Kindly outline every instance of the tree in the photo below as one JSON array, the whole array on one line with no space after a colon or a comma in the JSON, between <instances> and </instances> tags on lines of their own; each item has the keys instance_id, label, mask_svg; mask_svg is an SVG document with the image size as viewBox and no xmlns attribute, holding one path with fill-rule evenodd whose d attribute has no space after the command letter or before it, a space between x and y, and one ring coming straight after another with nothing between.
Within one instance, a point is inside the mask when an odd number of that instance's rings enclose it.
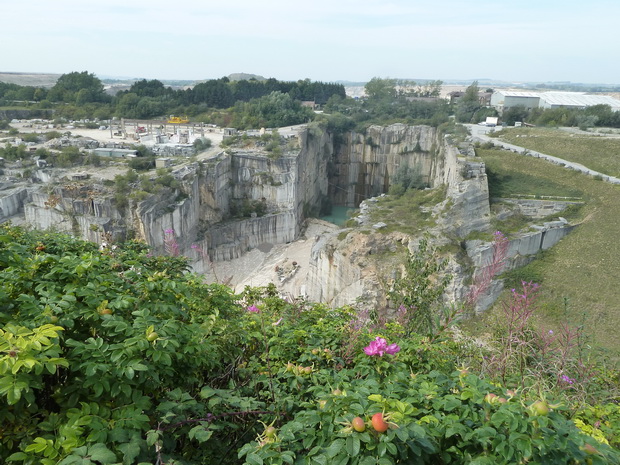
<instances>
[{"instance_id":1,"label":"tree","mask_svg":"<svg viewBox=\"0 0 620 465\"><path fill-rule=\"evenodd\" d=\"M121 96L117 101L116 108L116 115L120 117L132 118L136 117L137 113L136 107L140 101L140 97L134 93L126 93Z\"/></svg>"},{"instance_id":2,"label":"tree","mask_svg":"<svg viewBox=\"0 0 620 465\"><path fill-rule=\"evenodd\" d=\"M106 95L103 84L94 74L84 71L82 72L73 72L62 75L48 93L49 100L70 103L76 103L80 104L94 102L105 102L111 99ZM78 95L81 100L78 102ZM83 90L86 92L79 94Z\"/></svg>"},{"instance_id":3,"label":"tree","mask_svg":"<svg viewBox=\"0 0 620 465\"><path fill-rule=\"evenodd\" d=\"M522 122L527 120L531 112L524 106L520 105L518 106L511 107L505 110L502 115L503 122L510 126L514 126L514 123L518 121Z\"/></svg>"},{"instance_id":4,"label":"tree","mask_svg":"<svg viewBox=\"0 0 620 465\"><path fill-rule=\"evenodd\" d=\"M161 81L157 80L149 80L143 79L132 84L132 85L128 91L136 94L141 97L157 97L161 96L165 94L166 89Z\"/></svg>"},{"instance_id":5,"label":"tree","mask_svg":"<svg viewBox=\"0 0 620 465\"><path fill-rule=\"evenodd\" d=\"M194 103L206 103L209 107L222 108L228 108L234 104L232 91L227 79L226 77L226 81L223 79L206 81L195 86L193 90L192 101Z\"/></svg>"},{"instance_id":6,"label":"tree","mask_svg":"<svg viewBox=\"0 0 620 465\"><path fill-rule=\"evenodd\" d=\"M365 86L365 90L366 94L370 100L377 100L394 99L396 96L396 79L373 77Z\"/></svg>"},{"instance_id":7,"label":"tree","mask_svg":"<svg viewBox=\"0 0 620 465\"><path fill-rule=\"evenodd\" d=\"M462 98L458 101L456 111L456 118L458 122L467 123L471 123L475 114L482 106L479 97L478 81L474 81L466 90Z\"/></svg>"}]
</instances>

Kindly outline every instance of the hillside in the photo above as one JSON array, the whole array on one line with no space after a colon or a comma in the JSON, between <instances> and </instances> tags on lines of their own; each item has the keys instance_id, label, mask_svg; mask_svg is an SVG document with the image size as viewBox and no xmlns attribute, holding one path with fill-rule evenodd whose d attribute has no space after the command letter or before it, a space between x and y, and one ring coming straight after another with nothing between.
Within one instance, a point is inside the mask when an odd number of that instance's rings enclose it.
<instances>
[{"instance_id":1,"label":"hillside","mask_svg":"<svg viewBox=\"0 0 620 465\"><path fill-rule=\"evenodd\" d=\"M491 194L496 196L500 193L515 195L551 195L582 197L584 203L563 214L579 226L556 246L540 255L535 262L509 275L508 288L514 287L522 280L540 283L539 314L543 326L565 322L575 325L583 325L593 345L605 347L617 358L620 350L614 328L620 324L620 289L614 284L620 281L620 247L615 238L617 234L617 219L620 215L619 188L596 179L541 160L498 149L478 149L477 153L484 160L488 170ZM620 150L620 140L592 136L586 141L563 131L527 130L528 137L514 137L525 131L506 134L504 138L527 148L597 167L610 173L617 173L617 161L610 155ZM497 203L491 207L496 210L503 207ZM501 309L497 308L497 315L501 315Z\"/></svg>"}]
</instances>

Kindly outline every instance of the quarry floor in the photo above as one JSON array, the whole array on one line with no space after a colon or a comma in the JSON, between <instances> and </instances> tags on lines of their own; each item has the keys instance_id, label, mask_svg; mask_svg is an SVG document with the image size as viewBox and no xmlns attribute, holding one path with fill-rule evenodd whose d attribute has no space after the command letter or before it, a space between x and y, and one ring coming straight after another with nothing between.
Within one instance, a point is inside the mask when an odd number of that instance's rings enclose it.
<instances>
[{"instance_id":1,"label":"quarry floor","mask_svg":"<svg viewBox=\"0 0 620 465\"><path fill-rule=\"evenodd\" d=\"M237 292L242 291L245 286L265 286L272 282L276 284L281 294L285 296L302 297L306 295L305 289L312 247L322 235L336 231L340 229L337 225L318 219L308 219L304 230L298 239L290 243L275 245L267 244L250 251L238 259L211 264L202 262L197 268L204 268L204 274L208 282L217 282L227 284Z\"/></svg>"}]
</instances>

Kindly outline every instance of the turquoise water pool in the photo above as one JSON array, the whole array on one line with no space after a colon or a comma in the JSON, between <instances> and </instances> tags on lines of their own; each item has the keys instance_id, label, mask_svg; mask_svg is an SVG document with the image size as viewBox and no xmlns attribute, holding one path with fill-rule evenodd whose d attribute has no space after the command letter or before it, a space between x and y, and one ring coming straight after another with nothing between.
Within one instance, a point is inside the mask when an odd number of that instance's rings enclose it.
<instances>
[{"instance_id":1,"label":"turquoise water pool","mask_svg":"<svg viewBox=\"0 0 620 465\"><path fill-rule=\"evenodd\" d=\"M322 216L320 219L333 223L337 225L342 226L349 218L349 212L355 211L356 209L350 207L342 206L333 206L331 214L326 216Z\"/></svg>"}]
</instances>

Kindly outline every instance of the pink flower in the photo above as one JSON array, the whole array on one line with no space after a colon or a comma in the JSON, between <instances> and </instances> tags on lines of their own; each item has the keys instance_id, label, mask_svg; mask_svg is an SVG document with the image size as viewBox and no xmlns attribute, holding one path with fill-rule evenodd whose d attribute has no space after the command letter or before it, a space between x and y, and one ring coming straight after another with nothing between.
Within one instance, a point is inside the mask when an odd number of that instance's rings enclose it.
<instances>
[{"instance_id":1,"label":"pink flower","mask_svg":"<svg viewBox=\"0 0 620 465\"><path fill-rule=\"evenodd\" d=\"M277 326L283 321L283 317L282 316L279 320L273 323L272 322L272 326Z\"/></svg>"},{"instance_id":2,"label":"pink flower","mask_svg":"<svg viewBox=\"0 0 620 465\"><path fill-rule=\"evenodd\" d=\"M388 354L393 355L399 352L400 351L400 347L396 344L395 343L388 346L387 347L385 351Z\"/></svg>"},{"instance_id":3,"label":"pink flower","mask_svg":"<svg viewBox=\"0 0 620 465\"><path fill-rule=\"evenodd\" d=\"M400 351L400 347L396 344L387 345L387 341L383 338L377 336L376 339L370 342L368 346L363 349L365 353L370 356L382 356L387 353L388 354L393 355Z\"/></svg>"},{"instance_id":4,"label":"pink flower","mask_svg":"<svg viewBox=\"0 0 620 465\"><path fill-rule=\"evenodd\" d=\"M247 311L250 313L260 313L260 311L256 306L252 305L247 307Z\"/></svg>"}]
</instances>

